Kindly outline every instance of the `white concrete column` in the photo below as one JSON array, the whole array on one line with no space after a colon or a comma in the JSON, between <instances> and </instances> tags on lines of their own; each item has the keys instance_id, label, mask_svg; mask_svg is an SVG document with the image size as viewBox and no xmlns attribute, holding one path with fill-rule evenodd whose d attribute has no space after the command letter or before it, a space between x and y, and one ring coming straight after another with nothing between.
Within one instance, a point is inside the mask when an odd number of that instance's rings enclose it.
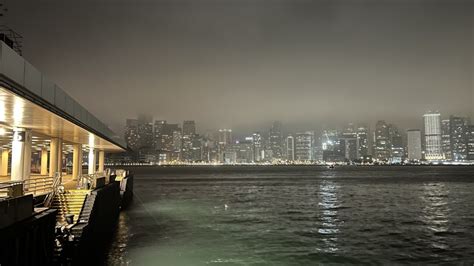
<instances>
[{"instance_id":1,"label":"white concrete column","mask_svg":"<svg viewBox=\"0 0 474 266\"><path fill-rule=\"evenodd\" d=\"M5 148L2 151L0 174L0 176L6 176L8 175L9 157L9 150Z\"/></svg>"},{"instance_id":2,"label":"white concrete column","mask_svg":"<svg viewBox=\"0 0 474 266\"><path fill-rule=\"evenodd\" d=\"M50 151L49 170L49 176L51 177L55 176L55 175L58 170L57 171L58 163L58 147L59 139L57 138L52 138L50 144Z\"/></svg>"},{"instance_id":3,"label":"white concrete column","mask_svg":"<svg viewBox=\"0 0 474 266\"><path fill-rule=\"evenodd\" d=\"M12 156L11 179L13 181L20 181L24 180L29 179L31 171L31 144L32 140L31 135L31 131L23 128L14 128L14 132L12 144Z\"/></svg>"},{"instance_id":4,"label":"white concrete column","mask_svg":"<svg viewBox=\"0 0 474 266\"><path fill-rule=\"evenodd\" d=\"M43 175L48 175L48 151L44 146L41 151L41 161L40 174Z\"/></svg>"},{"instance_id":5,"label":"white concrete column","mask_svg":"<svg viewBox=\"0 0 474 266\"><path fill-rule=\"evenodd\" d=\"M73 157L72 176L75 181L81 174L82 176L82 145L80 144L74 144L73 147Z\"/></svg>"},{"instance_id":6,"label":"white concrete column","mask_svg":"<svg viewBox=\"0 0 474 266\"><path fill-rule=\"evenodd\" d=\"M62 139L58 139L58 159L57 164L58 164L57 168L57 172L58 172L61 177L62 175L62 169L64 156L63 151L63 146Z\"/></svg>"},{"instance_id":7,"label":"white concrete column","mask_svg":"<svg viewBox=\"0 0 474 266\"><path fill-rule=\"evenodd\" d=\"M88 163L88 174L94 174L96 171L96 162L95 149L91 147L89 148Z\"/></svg>"},{"instance_id":8,"label":"white concrete column","mask_svg":"<svg viewBox=\"0 0 474 266\"><path fill-rule=\"evenodd\" d=\"M105 156L105 152L102 150L100 150L99 153L98 171L99 173L103 173L104 172Z\"/></svg>"}]
</instances>

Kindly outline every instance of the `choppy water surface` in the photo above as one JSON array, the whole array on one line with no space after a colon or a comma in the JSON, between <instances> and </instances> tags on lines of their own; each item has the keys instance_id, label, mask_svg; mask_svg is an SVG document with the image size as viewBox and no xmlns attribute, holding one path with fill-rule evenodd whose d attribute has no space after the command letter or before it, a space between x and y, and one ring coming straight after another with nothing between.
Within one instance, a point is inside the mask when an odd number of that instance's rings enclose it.
<instances>
[{"instance_id":1,"label":"choppy water surface","mask_svg":"<svg viewBox=\"0 0 474 266\"><path fill-rule=\"evenodd\" d=\"M132 207L121 214L117 232L108 256L108 264L153 265L199 265L214 264L237 265L300 265L340 263L410 263L414 264L425 263L472 264L474 260L474 167L342 167L332 170L319 167L204 167L200 168L135 168L135 198Z\"/></svg>"}]
</instances>

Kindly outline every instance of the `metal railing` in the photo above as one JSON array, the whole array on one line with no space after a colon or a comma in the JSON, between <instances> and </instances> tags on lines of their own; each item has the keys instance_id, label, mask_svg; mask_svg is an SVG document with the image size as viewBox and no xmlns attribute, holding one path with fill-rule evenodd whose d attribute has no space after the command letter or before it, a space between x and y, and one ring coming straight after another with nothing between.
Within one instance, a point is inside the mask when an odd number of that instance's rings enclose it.
<instances>
[{"instance_id":1,"label":"metal railing","mask_svg":"<svg viewBox=\"0 0 474 266\"><path fill-rule=\"evenodd\" d=\"M96 177L96 174L90 174L92 175L87 174L83 174L83 175L78 176L78 180L77 187L79 189L92 189L94 185Z\"/></svg>"},{"instance_id":2,"label":"metal railing","mask_svg":"<svg viewBox=\"0 0 474 266\"><path fill-rule=\"evenodd\" d=\"M54 179L53 177L43 176L33 176L23 181L24 187L24 194L29 194L38 195L51 193L53 189Z\"/></svg>"},{"instance_id":3,"label":"metal railing","mask_svg":"<svg viewBox=\"0 0 474 266\"><path fill-rule=\"evenodd\" d=\"M64 192L64 187L62 184L62 176L57 172L54 177L52 187L52 191L45 197L44 204L45 207L50 207L53 200L56 194L59 193Z\"/></svg>"}]
</instances>

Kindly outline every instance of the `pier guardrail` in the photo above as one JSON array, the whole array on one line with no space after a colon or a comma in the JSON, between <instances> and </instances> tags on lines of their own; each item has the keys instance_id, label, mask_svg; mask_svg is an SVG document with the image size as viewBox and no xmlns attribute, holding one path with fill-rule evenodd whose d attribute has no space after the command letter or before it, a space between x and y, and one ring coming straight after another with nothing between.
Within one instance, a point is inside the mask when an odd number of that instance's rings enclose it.
<instances>
[{"instance_id":1,"label":"pier guardrail","mask_svg":"<svg viewBox=\"0 0 474 266\"><path fill-rule=\"evenodd\" d=\"M64 190L64 188L62 185L62 178L60 174L58 173L56 173L54 177L52 188L52 190L46 197L44 201L44 206L48 206L47 207L51 206L51 204L56 194L56 193L60 193L60 190Z\"/></svg>"},{"instance_id":2,"label":"pier guardrail","mask_svg":"<svg viewBox=\"0 0 474 266\"><path fill-rule=\"evenodd\" d=\"M53 191L54 183L54 178L46 176L33 176L28 179L20 181L6 181L0 183L0 197L15 197L23 195L27 195L30 194L34 196L43 195L51 193Z\"/></svg>"},{"instance_id":3,"label":"pier guardrail","mask_svg":"<svg viewBox=\"0 0 474 266\"><path fill-rule=\"evenodd\" d=\"M24 194L33 194L34 196L38 195L51 193L53 189L54 178L53 177L45 176L33 176L23 181L24 187Z\"/></svg>"},{"instance_id":4,"label":"pier guardrail","mask_svg":"<svg viewBox=\"0 0 474 266\"><path fill-rule=\"evenodd\" d=\"M23 194L23 182L21 181L8 181L4 182L0 182L0 199L5 198L9 198L22 196Z\"/></svg>"}]
</instances>

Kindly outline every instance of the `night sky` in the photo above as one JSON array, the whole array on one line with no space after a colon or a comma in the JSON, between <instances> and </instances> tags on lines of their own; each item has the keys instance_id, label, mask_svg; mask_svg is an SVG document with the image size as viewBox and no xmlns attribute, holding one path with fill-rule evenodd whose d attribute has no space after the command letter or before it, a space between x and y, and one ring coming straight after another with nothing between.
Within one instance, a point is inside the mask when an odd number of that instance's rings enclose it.
<instances>
[{"instance_id":1,"label":"night sky","mask_svg":"<svg viewBox=\"0 0 474 266\"><path fill-rule=\"evenodd\" d=\"M436 109L446 116L450 114L467 115L474 110L473 64L474 2L450 0L315 1L291 0L99 0L95 1L37 0L8 0L9 13L6 18L8 25L24 36L24 57L62 87L72 96L116 131L121 131L126 119L144 113L174 122L196 120L199 132L228 126L240 133L268 127L272 120L278 120L295 130L316 129L326 126L339 126L347 122L362 122L373 125L377 119L384 119L404 127L421 127L422 113Z\"/></svg>"}]
</instances>

